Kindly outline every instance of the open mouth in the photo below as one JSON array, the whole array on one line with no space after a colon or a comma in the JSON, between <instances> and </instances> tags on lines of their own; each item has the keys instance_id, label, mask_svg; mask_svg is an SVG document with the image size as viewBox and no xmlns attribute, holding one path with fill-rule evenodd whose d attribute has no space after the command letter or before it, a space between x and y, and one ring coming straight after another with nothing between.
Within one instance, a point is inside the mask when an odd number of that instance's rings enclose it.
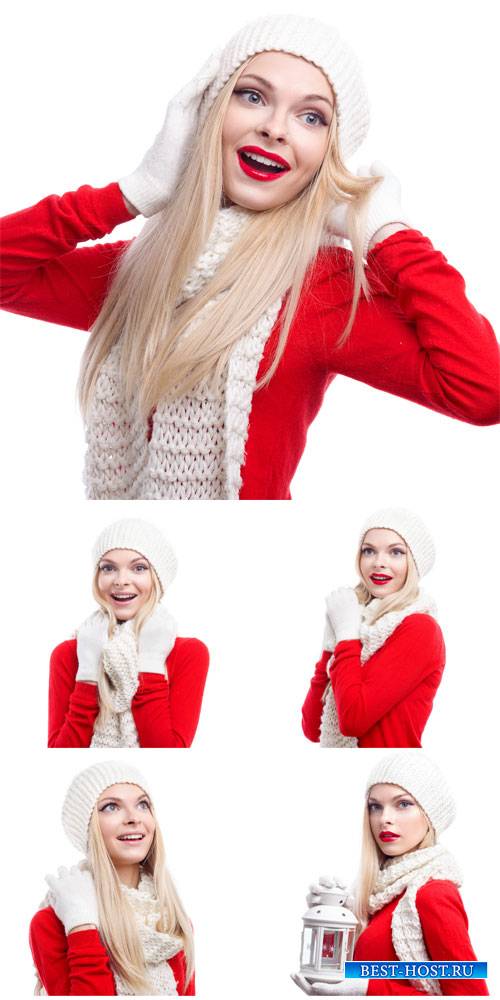
<instances>
[{"instance_id":1,"label":"open mouth","mask_svg":"<svg viewBox=\"0 0 500 1000\"><path fill-rule=\"evenodd\" d=\"M133 594L111 594L112 600L118 603L125 604L129 603L135 599L137 595Z\"/></svg>"},{"instance_id":2,"label":"open mouth","mask_svg":"<svg viewBox=\"0 0 500 1000\"><path fill-rule=\"evenodd\" d=\"M291 169L287 161L276 155L269 156L256 147L244 147L238 150L238 156L241 169L249 176L258 180L271 180L283 175Z\"/></svg>"},{"instance_id":3,"label":"open mouth","mask_svg":"<svg viewBox=\"0 0 500 1000\"><path fill-rule=\"evenodd\" d=\"M393 579L392 577L384 574L372 574L369 579L376 585L383 585L389 582Z\"/></svg>"},{"instance_id":4,"label":"open mouth","mask_svg":"<svg viewBox=\"0 0 500 1000\"><path fill-rule=\"evenodd\" d=\"M144 834L128 834L126 835L122 835L117 837L118 841L125 842L135 843L139 842L143 840L145 836Z\"/></svg>"}]
</instances>

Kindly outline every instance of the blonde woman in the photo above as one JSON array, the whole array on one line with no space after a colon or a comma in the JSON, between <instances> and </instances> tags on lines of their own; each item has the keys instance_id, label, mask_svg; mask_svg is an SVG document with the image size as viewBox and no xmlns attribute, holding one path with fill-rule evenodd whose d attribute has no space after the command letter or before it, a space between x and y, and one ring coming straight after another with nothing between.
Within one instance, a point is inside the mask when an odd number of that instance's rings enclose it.
<instances>
[{"instance_id":1,"label":"blonde woman","mask_svg":"<svg viewBox=\"0 0 500 1000\"><path fill-rule=\"evenodd\" d=\"M99 608L77 631L76 637L59 644L51 654L49 690L49 747L189 747L194 739L199 719L209 660L208 649L199 639L178 637L175 619L161 606L160 601L175 575L177 564L173 549L156 526L138 519L123 519L108 526L100 533L93 550L93 594Z\"/></svg>"},{"instance_id":2,"label":"blonde woman","mask_svg":"<svg viewBox=\"0 0 500 1000\"><path fill-rule=\"evenodd\" d=\"M327 597L326 623L322 655L317 664L302 711L302 727L307 738L327 747L421 747L421 739L445 665L445 647L433 600L420 590L420 579L433 567L434 545L426 526L416 514L403 508L387 508L375 511L366 521L360 533L356 564L361 582L354 588L339 588Z\"/></svg>"},{"instance_id":3,"label":"blonde woman","mask_svg":"<svg viewBox=\"0 0 500 1000\"><path fill-rule=\"evenodd\" d=\"M80 396L87 427L86 486L88 498L211 499L286 499L306 442L307 431L333 378L339 373L475 425L498 421L497 346L491 327L466 299L463 279L421 233L406 222L397 179L379 161L353 174L345 165L364 140L370 122L367 96L355 56L333 27L307 18L280 14L246 24L168 106L163 128L136 171L99 190L86 186L5 218L3 228L3 306L13 312L92 331L81 365ZM77 244L103 236L139 213L150 219L136 239L83 247Z\"/></svg>"},{"instance_id":4,"label":"blonde woman","mask_svg":"<svg viewBox=\"0 0 500 1000\"><path fill-rule=\"evenodd\" d=\"M354 951L353 961L425 963L434 960L441 962L472 962L477 960L468 933L468 920L459 891L462 879L455 859L437 839L454 819L455 806L451 792L439 768L419 750L406 750L381 759L373 768L367 783L364 815L361 866L355 899L350 903L359 920L361 930ZM292 977L306 993L317 995L389 995L398 996L430 994L488 996L485 980L477 979L404 980L398 979L347 979L335 985L309 984L301 975ZM324 880L312 888L308 903L311 907L330 885Z\"/></svg>"},{"instance_id":5,"label":"blonde woman","mask_svg":"<svg viewBox=\"0 0 500 1000\"><path fill-rule=\"evenodd\" d=\"M50 891L30 924L30 944L42 992L48 995L181 995L194 995L194 953L191 926L165 864L165 849L146 778L130 764L116 760L93 765L76 776L66 794L62 816L63 827L74 847L86 857L72 869L60 868L57 876L46 876Z\"/></svg>"}]
</instances>

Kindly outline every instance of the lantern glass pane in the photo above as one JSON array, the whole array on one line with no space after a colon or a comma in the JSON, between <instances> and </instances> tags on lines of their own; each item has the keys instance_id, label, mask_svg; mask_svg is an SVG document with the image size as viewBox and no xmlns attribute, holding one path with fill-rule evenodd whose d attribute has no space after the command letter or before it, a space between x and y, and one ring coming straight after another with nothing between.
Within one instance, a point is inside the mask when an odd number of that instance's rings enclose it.
<instances>
[{"instance_id":1,"label":"lantern glass pane","mask_svg":"<svg viewBox=\"0 0 500 1000\"><path fill-rule=\"evenodd\" d=\"M316 928L306 927L304 930L303 937L301 965L314 967L315 963L315 959L317 942L317 932Z\"/></svg>"},{"instance_id":2,"label":"lantern glass pane","mask_svg":"<svg viewBox=\"0 0 500 1000\"><path fill-rule=\"evenodd\" d=\"M324 967L341 969L342 959L342 931L324 931L321 958L321 966Z\"/></svg>"},{"instance_id":3,"label":"lantern glass pane","mask_svg":"<svg viewBox=\"0 0 500 1000\"><path fill-rule=\"evenodd\" d=\"M352 961L352 958L354 946L355 930L351 928L348 933L348 937L346 951L346 956L345 961Z\"/></svg>"}]
</instances>

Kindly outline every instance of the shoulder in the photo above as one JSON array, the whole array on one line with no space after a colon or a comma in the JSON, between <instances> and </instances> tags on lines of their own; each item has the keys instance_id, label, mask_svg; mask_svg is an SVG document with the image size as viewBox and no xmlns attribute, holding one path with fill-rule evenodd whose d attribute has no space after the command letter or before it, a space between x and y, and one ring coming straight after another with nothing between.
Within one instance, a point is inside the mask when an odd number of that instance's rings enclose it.
<instances>
[{"instance_id":1,"label":"shoulder","mask_svg":"<svg viewBox=\"0 0 500 1000\"><path fill-rule=\"evenodd\" d=\"M170 661L188 663L193 666L208 669L209 661L209 651L207 646L200 640L196 638L177 637L172 650L167 661L170 665Z\"/></svg>"},{"instance_id":2,"label":"shoulder","mask_svg":"<svg viewBox=\"0 0 500 1000\"><path fill-rule=\"evenodd\" d=\"M54 648L51 654L51 662L53 665L62 664L69 665L78 664L77 653L77 641L75 637L62 642Z\"/></svg>"},{"instance_id":3,"label":"shoulder","mask_svg":"<svg viewBox=\"0 0 500 1000\"><path fill-rule=\"evenodd\" d=\"M442 643L442 631L436 619L430 614L422 612L417 612L408 615L398 626L395 631L416 637L420 639L424 639L427 643L433 641Z\"/></svg>"},{"instance_id":4,"label":"shoulder","mask_svg":"<svg viewBox=\"0 0 500 1000\"><path fill-rule=\"evenodd\" d=\"M65 943L66 937L64 927L51 906L46 906L35 913L30 923L30 936L31 940L37 943L43 943L51 941Z\"/></svg>"},{"instance_id":5,"label":"shoulder","mask_svg":"<svg viewBox=\"0 0 500 1000\"><path fill-rule=\"evenodd\" d=\"M416 898L417 909L422 920L428 917L438 917L443 920L452 910L464 917L465 911L460 893L455 883L444 879L431 879L417 891Z\"/></svg>"}]
</instances>

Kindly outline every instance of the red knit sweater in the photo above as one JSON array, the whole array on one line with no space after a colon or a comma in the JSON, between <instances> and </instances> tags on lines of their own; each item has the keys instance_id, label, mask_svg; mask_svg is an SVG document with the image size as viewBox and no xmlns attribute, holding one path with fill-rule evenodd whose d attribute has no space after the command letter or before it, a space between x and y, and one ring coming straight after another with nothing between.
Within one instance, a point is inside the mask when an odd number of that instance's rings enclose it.
<instances>
[{"instance_id":1,"label":"red knit sweater","mask_svg":"<svg viewBox=\"0 0 500 1000\"><path fill-rule=\"evenodd\" d=\"M477 961L468 933L468 921L458 889L452 882L445 880L431 880L416 892L416 902L426 950L431 960L440 961ZM374 914L366 928L359 937L354 952L354 961L399 961L393 945L391 927L392 914L400 899L401 895ZM417 995L423 997L422 993L408 981L370 979L368 989L368 995L389 995L396 996ZM485 980L456 980L446 979L439 982L443 995L474 996L489 995Z\"/></svg>"},{"instance_id":2,"label":"red knit sweater","mask_svg":"<svg viewBox=\"0 0 500 1000\"><path fill-rule=\"evenodd\" d=\"M47 994L55 996L104 996L117 995L107 953L97 930L76 931L66 936L64 927L50 906L38 911L31 921L29 939L34 962L40 979ZM178 996L195 996L194 974L185 988L185 957L183 951L168 960L176 980Z\"/></svg>"},{"instance_id":3,"label":"red knit sweater","mask_svg":"<svg viewBox=\"0 0 500 1000\"><path fill-rule=\"evenodd\" d=\"M139 673L139 687L132 700L131 709L141 747L190 747L194 738L198 723L209 661L207 646L197 639L177 638L166 662L169 679L157 673ZM53 650L50 662L48 747L89 747L99 709L97 685L75 680L78 664L76 638L62 643Z\"/></svg>"},{"instance_id":4,"label":"red knit sweater","mask_svg":"<svg viewBox=\"0 0 500 1000\"><path fill-rule=\"evenodd\" d=\"M472 424L494 424L500 417L498 347L491 326L467 301L462 277L420 232L405 229L378 243L368 255L368 276L372 292L370 301L362 298L348 343L338 348L338 340L347 322L352 296L352 256L347 250L323 247L310 270L308 287L302 294L283 358L270 384L253 395L240 499L288 499L291 481L305 446L307 431L321 405L325 391L336 374L342 374ZM61 197L53 195L3 220L2 303L6 310L81 329L89 329L99 313L113 269L129 241L76 248L79 243L102 237L130 218L117 182L98 190L86 185ZM278 322L265 347L258 378L267 370L276 342Z\"/></svg>"},{"instance_id":5,"label":"red knit sweater","mask_svg":"<svg viewBox=\"0 0 500 1000\"><path fill-rule=\"evenodd\" d=\"M317 664L302 711L302 724L304 733L308 739L318 742L320 737L320 725L323 708L323 694L330 678L337 709L340 730L346 736L357 737L359 747L420 747L422 733L430 713L435 693L441 680L445 662L445 648L440 626L429 614L413 614L405 618L389 637L382 647L361 665L361 642L357 640L342 641L335 647L333 663L328 674L327 665L333 653L326 650Z\"/></svg>"}]
</instances>

